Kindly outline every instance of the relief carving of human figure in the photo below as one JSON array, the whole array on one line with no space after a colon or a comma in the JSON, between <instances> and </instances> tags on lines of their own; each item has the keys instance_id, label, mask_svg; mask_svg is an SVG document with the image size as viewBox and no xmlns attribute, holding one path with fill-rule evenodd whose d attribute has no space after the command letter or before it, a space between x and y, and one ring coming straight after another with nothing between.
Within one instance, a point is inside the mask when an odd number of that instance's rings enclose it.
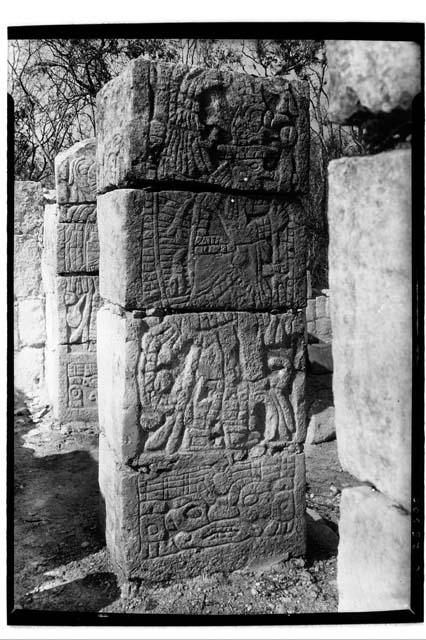
<instances>
[{"instance_id":1,"label":"relief carving of human figure","mask_svg":"<svg viewBox=\"0 0 426 640\"><path fill-rule=\"evenodd\" d=\"M68 289L65 293L64 300L66 307L66 319L68 330L70 343L78 343L87 342L90 337L90 318L92 310L93 294L93 290L89 283L83 280L77 280L75 284L75 291Z\"/></svg>"},{"instance_id":2,"label":"relief carving of human figure","mask_svg":"<svg viewBox=\"0 0 426 640\"><path fill-rule=\"evenodd\" d=\"M268 356L267 363L270 372L268 377L270 386L266 403L264 442L269 442L273 440L286 441L290 440L295 430L295 423L293 409L289 397L291 390L291 383L293 372L293 366L290 360L284 356Z\"/></svg>"}]
</instances>

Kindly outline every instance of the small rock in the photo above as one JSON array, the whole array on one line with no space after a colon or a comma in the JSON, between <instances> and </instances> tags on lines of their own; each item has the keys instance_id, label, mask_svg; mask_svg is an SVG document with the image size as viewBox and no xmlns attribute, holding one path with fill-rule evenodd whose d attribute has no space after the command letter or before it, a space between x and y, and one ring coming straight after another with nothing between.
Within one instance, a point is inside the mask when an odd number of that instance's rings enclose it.
<instances>
[{"instance_id":1,"label":"small rock","mask_svg":"<svg viewBox=\"0 0 426 640\"><path fill-rule=\"evenodd\" d=\"M85 542L81 543L81 547L84 548L86 548L91 544L87 541L83 541Z\"/></svg>"},{"instance_id":2,"label":"small rock","mask_svg":"<svg viewBox=\"0 0 426 640\"><path fill-rule=\"evenodd\" d=\"M331 484L330 487L330 491L333 495L337 495L342 492L338 489L334 484Z\"/></svg>"},{"instance_id":3,"label":"small rock","mask_svg":"<svg viewBox=\"0 0 426 640\"><path fill-rule=\"evenodd\" d=\"M43 417L49 411L49 407L47 406L46 406L41 409L41 410L34 414L34 418L39 419Z\"/></svg>"}]
</instances>

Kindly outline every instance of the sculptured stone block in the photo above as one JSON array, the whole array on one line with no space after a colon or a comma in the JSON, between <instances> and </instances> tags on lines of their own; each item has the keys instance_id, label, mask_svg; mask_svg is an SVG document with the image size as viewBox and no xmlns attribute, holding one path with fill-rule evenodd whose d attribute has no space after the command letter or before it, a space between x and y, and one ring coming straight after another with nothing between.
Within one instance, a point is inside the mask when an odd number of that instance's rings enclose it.
<instances>
[{"instance_id":1,"label":"sculptured stone block","mask_svg":"<svg viewBox=\"0 0 426 640\"><path fill-rule=\"evenodd\" d=\"M306 83L290 82L280 77L262 78L221 70L156 63L139 58L130 62L123 72L103 87L97 97L97 180L99 194L114 188L139 186L140 181L172 182L207 184L226 189L277 192L303 191L307 188L309 147L309 103Z\"/></svg>"},{"instance_id":2,"label":"sculptured stone block","mask_svg":"<svg viewBox=\"0 0 426 640\"><path fill-rule=\"evenodd\" d=\"M79 203L96 202L96 139L92 138L83 141L58 154L55 159L55 172L57 204Z\"/></svg>"},{"instance_id":3,"label":"sculptured stone block","mask_svg":"<svg viewBox=\"0 0 426 640\"><path fill-rule=\"evenodd\" d=\"M77 275L79 276L57 276L55 281L56 285L54 292L47 294L49 311L48 336L48 344L52 346L59 344L67 345L69 351L76 351L95 350L96 334L96 314L100 304L98 281L98 276Z\"/></svg>"},{"instance_id":4,"label":"sculptured stone block","mask_svg":"<svg viewBox=\"0 0 426 640\"><path fill-rule=\"evenodd\" d=\"M234 462L220 451L206 451L154 461L137 470L119 464L104 436L100 435L100 486L106 509L106 538L108 547L120 581L142 579L147 583L217 572L228 572L245 567L250 560L280 555L295 556L305 553L305 479L304 456L289 450Z\"/></svg>"},{"instance_id":5,"label":"sculptured stone block","mask_svg":"<svg viewBox=\"0 0 426 640\"><path fill-rule=\"evenodd\" d=\"M63 222L67 223L71 222L78 223L96 223L96 203L82 203L84 204L64 205L58 205L58 222L62 223Z\"/></svg>"},{"instance_id":6,"label":"sculptured stone block","mask_svg":"<svg viewBox=\"0 0 426 640\"><path fill-rule=\"evenodd\" d=\"M306 304L306 271L305 238L303 209L297 201L283 202L276 199L181 191L152 192L145 190L121 189L98 197L98 219L101 249L100 284L101 296L128 309L152 308L194 310L283 310L300 308Z\"/></svg>"},{"instance_id":7,"label":"sculptured stone block","mask_svg":"<svg viewBox=\"0 0 426 640\"><path fill-rule=\"evenodd\" d=\"M243 457L250 451L259 456L268 451L278 451L305 440L306 422L304 398L305 386L305 368L303 343L304 327L302 314L235 313L227 312L138 317L139 313L127 313L104 307L98 313L99 412L101 428L120 462L142 465L145 459L178 453L213 451L234 452Z\"/></svg>"},{"instance_id":8,"label":"sculptured stone block","mask_svg":"<svg viewBox=\"0 0 426 640\"><path fill-rule=\"evenodd\" d=\"M98 418L97 399L97 370L96 353L90 352L69 353L66 345L59 345L56 350L58 378L57 390L58 396L57 401L53 403L53 407L55 418L62 423L81 422L97 422Z\"/></svg>"},{"instance_id":9,"label":"sculptured stone block","mask_svg":"<svg viewBox=\"0 0 426 640\"><path fill-rule=\"evenodd\" d=\"M44 223L43 270L44 268L43 278L46 290L51 290L54 286L53 282L56 274L70 274L78 272L89 273L97 273L99 269L99 244L96 217L96 204L64 206L50 205L46 207Z\"/></svg>"},{"instance_id":10,"label":"sculptured stone block","mask_svg":"<svg viewBox=\"0 0 426 640\"><path fill-rule=\"evenodd\" d=\"M63 274L77 272L98 272L99 268L99 249L98 232L96 222L72 222L70 223L59 223L57 227L57 274Z\"/></svg>"}]
</instances>

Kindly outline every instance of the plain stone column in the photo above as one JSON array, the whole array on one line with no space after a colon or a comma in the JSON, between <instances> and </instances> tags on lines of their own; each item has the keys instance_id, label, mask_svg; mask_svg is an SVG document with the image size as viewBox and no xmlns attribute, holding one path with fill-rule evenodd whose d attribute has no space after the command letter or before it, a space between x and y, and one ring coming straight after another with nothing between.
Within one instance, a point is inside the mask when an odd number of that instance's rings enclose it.
<instances>
[{"instance_id":1,"label":"plain stone column","mask_svg":"<svg viewBox=\"0 0 426 640\"><path fill-rule=\"evenodd\" d=\"M338 563L340 610L371 610L400 608L405 588L405 606L409 606L410 545L411 471L411 354L412 350L411 279L411 150L401 150L364 158L344 159L332 162L329 169L330 283L333 297L332 318L333 328L334 390L338 452L342 467L360 480L370 482L381 492L374 501L364 504L358 489L346 489L342 500L340 525L341 533ZM385 555L396 556L403 550L403 561L383 565L381 555L370 552L376 546L382 548L386 543ZM394 529L383 536L383 509L387 509L386 525ZM359 522L363 521L362 532L351 526L354 518ZM362 593L355 585L365 571ZM384 507L387 501L395 506Z\"/></svg>"},{"instance_id":2,"label":"plain stone column","mask_svg":"<svg viewBox=\"0 0 426 640\"><path fill-rule=\"evenodd\" d=\"M120 581L141 580L155 581L242 568L255 558L301 555L305 548L305 478L303 445L306 430L304 400L305 373L304 352L306 281L304 213L301 197L306 188L309 149L308 102L303 85L207 69L151 63L139 58L98 94L97 105L100 266L100 292L105 304L98 314L98 344L100 432L100 486L106 509L106 540Z\"/></svg>"},{"instance_id":3,"label":"plain stone column","mask_svg":"<svg viewBox=\"0 0 426 640\"><path fill-rule=\"evenodd\" d=\"M412 371L411 150L406 142L403 148L364 157L344 158L329 164L329 269L332 309L334 379L333 383L338 451L342 467L370 486L347 489L342 492L338 563L339 611L371 611L410 608ZM408 42L327 41L327 54L330 70L330 117L340 123L369 121L378 125L378 138L380 142L380 122L409 121L412 100L420 90L420 50L416 44Z\"/></svg>"},{"instance_id":4,"label":"plain stone column","mask_svg":"<svg viewBox=\"0 0 426 640\"><path fill-rule=\"evenodd\" d=\"M48 388L55 418L61 423L96 427L97 420L96 312L99 307L99 248L96 215L96 176L95 157L96 143L93 138L79 143L58 155L55 161L57 204L46 206L44 226L44 266L43 275L47 296L47 349L46 356Z\"/></svg>"},{"instance_id":5,"label":"plain stone column","mask_svg":"<svg viewBox=\"0 0 426 640\"><path fill-rule=\"evenodd\" d=\"M14 193L14 360L14 374L15 392L18 396L46 398L45 375L45 344L46 340L45 319L45 293L42 280L41 270L44 202L43 189L41 183L30 181L16 181Z\"/></svg>"}]
</instances>

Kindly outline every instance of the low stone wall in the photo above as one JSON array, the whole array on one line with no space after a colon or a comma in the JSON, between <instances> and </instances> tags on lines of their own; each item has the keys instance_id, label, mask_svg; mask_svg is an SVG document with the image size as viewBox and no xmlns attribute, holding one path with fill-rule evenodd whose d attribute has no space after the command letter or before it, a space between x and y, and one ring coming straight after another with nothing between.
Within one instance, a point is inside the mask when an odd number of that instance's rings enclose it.
<instances>
[{"instance_id":1,"label":"low stone wall","mask_svg":"<svg viewBox=\"0 0 426 640\"><path fill-rule=\"evenodd\" d=\"M331 312L333 329L334 393L338 450L341 467L371 486L346 489L342 493L338 567L339 611L364 611L408 609L410 605L411 499L411 413L412 359L411 236L411 148L404 148L366 157L344 158L329 164L329 274L333 303ZM337 121L348 124L355 115L358 120L380 118L396 109L402 119L406 110L408 119L412 99L420 89L420 52L413 43L385 42L331 41L326 44L331 80L330 114Z\"/></svg>"},{"instance_id":2,"label":"low stone wall","mask_svg":"<svg viewBox=\"0 0 426 640\"><path fill-rule=\"evenodd\" d=\"M45 344L46 340L45 321L45 293L42 279L41 266L43 219L45 200L42 184L31 181L16 181L14 193L14 376L15 394L23 399L38 395L42 400L46 399L45 374Z\"/></svg>"}]
</instances>

